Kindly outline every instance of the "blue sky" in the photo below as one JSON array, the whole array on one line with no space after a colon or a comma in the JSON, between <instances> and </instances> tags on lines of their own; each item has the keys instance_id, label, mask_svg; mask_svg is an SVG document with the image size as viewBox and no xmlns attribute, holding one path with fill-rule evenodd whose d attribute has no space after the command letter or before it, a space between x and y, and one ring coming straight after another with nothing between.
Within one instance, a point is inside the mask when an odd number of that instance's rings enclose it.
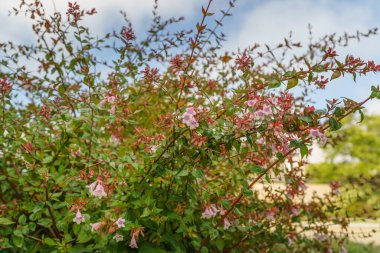
<instances>
[{"instance_id":1,"label":"blue sky","mask_svg":"<svg viewBox=\"0 0 380 253\"><path fill-rule=\"evenodd\" d=\"M380 0L238 0L232 16L227 19L222 31L229 37L224 46L225 50L235 50L254 43L265 43L274 45L278 43L292 31L295 39L305 43L308 39L308 24L312 24L314 36L317 38L327 33L343 34L345 32L354 33L358 30L365 31L371 28L380 27ZM113 30L119 30L123 23L119 11L124 9L127 13L134 25L138 35L142 35L150 23L153 0L76 0L82 7L89 8L96 7L98 14L88 19L87 23L94 32L100 35ZM318 106L323 106L325 97L329 99L342 96L349 97L357 101L364 99L369 94L370 86L374 84L380 85L380 74L359 78L356 84L348 77L333 82L323 91L318 91L315 96ZM27 18L20 16L8 16L8 11L13 5L17 5L18 0L0 0L0 18L2 22L0 26L0 41L11 40L18 42L32 42L34 38L32 32L26 27L31 25ZM207 0L160 0L159 12L163 17L180 16L185 16L184 28L192 26L200 19L200 6L207 4ZM348 48L339 48L338 52L342 57L349 53L366 60L373 60L380 64L380 35L361 40L360 44L354 41ZM49 0L42 0L48 11L53 12L55 5L56 10L65 12L68 1L64 0ZM227 0L215 0L211 11L217 12L229 5ZM373 102L368 106L371 113L380 113L380 102Z\"/></svg>"}]
</instances>

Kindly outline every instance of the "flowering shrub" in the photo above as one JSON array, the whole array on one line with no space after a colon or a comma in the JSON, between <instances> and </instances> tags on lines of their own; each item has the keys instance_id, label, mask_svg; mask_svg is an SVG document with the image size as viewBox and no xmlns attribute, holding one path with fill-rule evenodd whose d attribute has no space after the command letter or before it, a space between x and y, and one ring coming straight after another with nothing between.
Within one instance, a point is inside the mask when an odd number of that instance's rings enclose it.
<instances>
[{"instance_id":1,"label":"flowering shrub","mask_svg":"<svg viewBox=\"0 0 380 253\"><path fill-rule=\"evenodd\" d=\"M0 44L2 59L0 65L2 126L0 137L1 148L0 247L15 250L46 252L115 252L122 251L159 252L307 252L311 248L323 252L332 252L334 242L338 241L341 252L345 252L344 237L339 237L327 228L331 222L347 226L348 218L336 216L336 189L322 198L316 196L309 202L303 200L306 187L303 169L313 141L328 142L328 131L341 128L340 120L355 112L360 112L367 100L380 96L379 88L374 87L370 96L359 103L346 98L329 101L325 110L317 110L308 102L307 91L333 84L333 80L345 75L355 76L380 71L380 65L351 56L340 58L334 48L358 37L372 35L376 30L353 36L327 36L307 46L304 52L291 57L294 48L302 48L301 44L288 39L273 48L256 45L237 53L220 53L221 42L225 39L219 28L234 6L232 1L213 27L210 17L211 0L202 9L202 16L194 31L174 31L167 26L180 22L182 18L163 19L157 15L157 4L154 5L154 19L146 39L138 40L128 19L120 31L107 34L102 38L95 38L81 22L85 16L96 14L96 10L83 10L77 3L69 3L67 13L46 14L41 1L23 2L14 14L24 13L34 20L33 29L38 39L35 45L17 45L11 42ZM279 178L284 181L284 190L275 190L272 183ZM101 60L97 54L99 50L112 55L112 59ZM291 94L294 87L305 90L301 98ZM264 186L259 192L255 187L258 183Z\"/></svg>"}]
</instances>

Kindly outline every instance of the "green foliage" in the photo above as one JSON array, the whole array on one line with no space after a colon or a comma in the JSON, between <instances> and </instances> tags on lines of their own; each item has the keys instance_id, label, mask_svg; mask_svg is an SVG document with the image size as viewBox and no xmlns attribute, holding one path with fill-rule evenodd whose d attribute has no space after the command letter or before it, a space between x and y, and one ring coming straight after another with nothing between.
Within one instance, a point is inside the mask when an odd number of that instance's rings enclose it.
<instances>
[{"instance_id":1,"label":"green foliage","mask_svg":"<svg viewBox=\"0 0 380 253\"><path fill-rule=\"evenodd\" d=\"M330 36L307 45L306 54L294 55L291 49L301 47L300 43L285 39L285 43L261 53L255 46L236 53L219 54L224 35L216 30L230 11L222 11L214 29L209 29L210 1L202 10L201 20L194 30L176 30L168 26L181 22L181 18L162 19L157 13L157 4L153 10L153 21L146 39L138 40L127 17L123 29L97 37L81 22L85 17L96 14L96 10L84 10L76 3L69 3L67 13L46 14L41 1L20 1L19 7L12 10L15 15L22 13L31 18L36 39L34 45L16 45L12 42L0 42L0 109L1 115L0 146L0 247L11 252L260 252L287 252L326 251L332 248L332 232L322 228L332 222L346 226L346 218L333 216L337 209L333 192L326 196L327 204L315 199L310 203L303 202L305 177L302 164L314 139L325 141L327 129L339 130L343 117L361 108L367 100L360 104L348 99L330 101L323 112L308 104L308 97L296 97L287 90L298 87L306 91L322 87L330 80L321 77L339 68L342 73L361 74L378 71L378 65L350 57L343 63L337 63L332 48L341 38ZM284 178L285 190L272 190L275 178ZM21 93L25 99L24 104L16 100ZM265 187L259 193L255 187L258 183ZM98 53L110 56L102 61ZM280 53L283 62L278 61L275 54ZM323 241L320 234L330 236ZM235 1L231 1L228 10L233 7ZM287 62L287 51L292 58ZM357 37L344 35L350 40ZM305 233L298 233L301 226Z\"/></svg>"}]
</instances>

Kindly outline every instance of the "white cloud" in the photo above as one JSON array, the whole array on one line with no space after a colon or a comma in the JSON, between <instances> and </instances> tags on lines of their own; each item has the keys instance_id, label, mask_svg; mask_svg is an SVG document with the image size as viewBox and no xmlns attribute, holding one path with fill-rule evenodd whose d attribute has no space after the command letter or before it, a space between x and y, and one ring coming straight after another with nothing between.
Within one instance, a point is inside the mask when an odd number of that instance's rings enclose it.
<instances>
[{"instance_id":1,"label":"white cloud","mask_svg":"<svg viewBox=\"0 0 380 253\"><path fill-rule=\"evenodd\" d=\"M103 34L112 31L113 29L118 30L123 26L123 19L120 14L120 10L126 11L129 19L130 18L136 29L140 31L148 28L152 19L153 0L94 0L90 1L86 0L74 0L70 2L76 2L80 5L82 9L87 9L96 8L98 13L94 16L86 18L85 24L89 26L91 30L98 34ZM8 17L8 12L13 7L18 5L19 1L11 0L0 0L0 18L4 24L0 28L2 36L1 40L11 40L17 42L30 42L33 35L31 28L32 21L21 14L17 17L12 16ZM201 2L197 2L190 0L159 0L159 14L165 18L184 16L187 18L193 18L200 10ZM64 13L68 10L67 9L69 0L41 0L48 14L52 14L55 10Z\"/></svg>"},{"instance_id":2,"label":"white cloud","mask_svg":"<svg viewBox=\"0 0 380 253\"><path fill-rule=\"evenodd\" d=\"M374 19L377 15L376 11L372 8L371 1L351 1L315 0L274 0L270 1L266 1L250 11L246 12L239 29L236 38L228 43L230 47L238 46L243 47L251 44L255 42L274 44L278 42L282 42L283 37L287 36L289 31L293 31L296 38L306 42L309 36L307 27L310 23L313 28L313 32L316 37L329 33L340 32L356 32L357 29L363 29L372 28Z\"/></svg>"},{"instance_id":3,"label":"white cloud","mask_svg":"<svg viewBox=\"0 0 380 253\"><path fill-rule=\"evenodd\" d=\"M371 102L370 100L366 106L366 112L371 115L380 115L380 100L371 100Z\"/></svg>"}]
</instances>

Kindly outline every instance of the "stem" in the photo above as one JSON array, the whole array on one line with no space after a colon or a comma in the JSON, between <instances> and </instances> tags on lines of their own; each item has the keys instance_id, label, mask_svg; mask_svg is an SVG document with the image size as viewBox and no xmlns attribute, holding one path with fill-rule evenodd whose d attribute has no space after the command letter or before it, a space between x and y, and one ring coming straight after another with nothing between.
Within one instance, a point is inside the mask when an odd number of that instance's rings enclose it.
<instances>
[{"instance_id":1,"label":"stem","mask_svg":"<svg viewBox=\"0 0 380 253\"><path fill-rule=\"evenodd\" d=\"M45 192L45 197L46 199L45 203L47 207L50 217L52 221L52 226L55 237L61 239L61 236L58 229L56 225L56 221L50 206L46 203L47 202L50 200L48 190L48 184L46 181Z\"/></svg>"},{"instance_id":2,"label":"stem","mask_svg":"<svg viewBox=\"0 0 380 253\"><path fill-rule=\"evenodd\" d=\"M208 11L211 4L213 0L209 0L208 4L203 15L200 26L199 27L194 41L192 45L192 48L186 69L184 70L184 74L185 76L192 64L195 50L198 46L197 46L199 38L203 30L201 27L202 27L207 16ZM184 88L186 83L186 80L192 76L194 72L187 78L184 76L182 83L180 92L176 105L176 111L178 110L178 106L183 93Z\"/></svg>"}]
</instances>

